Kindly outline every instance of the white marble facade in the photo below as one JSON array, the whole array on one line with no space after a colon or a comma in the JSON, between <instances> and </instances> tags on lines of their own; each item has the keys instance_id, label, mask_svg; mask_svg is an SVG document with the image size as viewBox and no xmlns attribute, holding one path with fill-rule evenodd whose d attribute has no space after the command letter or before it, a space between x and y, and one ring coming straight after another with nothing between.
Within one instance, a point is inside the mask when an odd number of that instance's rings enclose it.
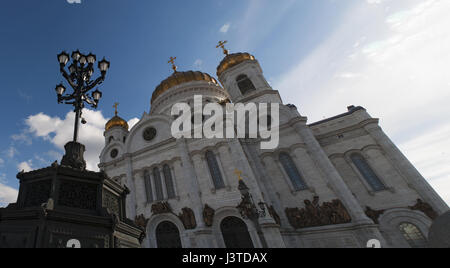
<instances>
[{"instance_id":1,"label":"white marble facade","mask_svg":"<svg viewBox=\"0 0 450 268\"><path fill-rule=\"evenodd\" d=\"M140 121L130 130L120 126L114 126L105 132L105 146L100 156L101 162L99 166L111 177L127 186L131 192L127 198L127 215L132 219L142 214L147 220L147 236L142 247L158 248L158 228L168 222L178 230L179 242L182 247L226 247L223 222L231 217L239 218L246 226L253 247L263 247L262 242L253 222L242 218L236 207L241 199L235 169L242 170L242 176L256 202L262 201L273 208L280 218L278 223L268 213L259 220L263 235L269 247L291 247L295 248L312 247L366 247L368 240L378 239L384 247L405 247L420 246L427 235L434 214L441 215L449 209L446 204L385 134L378 124L378 119L372 118L363 107L348 107L348 112L317 123L307 124L307 118L301 115L295 106L283 104L279 92L271 88L265 79L258 61L252 58L231 65L218 75L223 87L217 83L201 79L173 84L152 100L150 113L144 113ZM227 98L232 102L280 103L280 144L276 150L260 150L259 140L245 139L173 139L170 129L173 118L170 114L172 105L178 102L192 103L194 95L202 95L205 102L220 102ZM317 205L339 199L351 218L350 222L324 225L319 224L295 229L285 212L287 208L305 208L305 200L313 201L315 197L319 197ZM196 228L187 228L179 216L183 208L190 208L194 212ZM285 169L287 157L291 159L305 186L300 188ZM235 79L245 74L255 87L244 95ZM215 158L222 182L217 182L209 167L207 153ZM172 212L162 213L152 213L152 205L167 201ZM214 216L208 225L203 216L205 204L215 210ZM226 57L221 64L232 58L233 54ZM150 137L144 137L150 129ZM369 217L371 211L377 215Z\"/></svg>"}]
</instances>

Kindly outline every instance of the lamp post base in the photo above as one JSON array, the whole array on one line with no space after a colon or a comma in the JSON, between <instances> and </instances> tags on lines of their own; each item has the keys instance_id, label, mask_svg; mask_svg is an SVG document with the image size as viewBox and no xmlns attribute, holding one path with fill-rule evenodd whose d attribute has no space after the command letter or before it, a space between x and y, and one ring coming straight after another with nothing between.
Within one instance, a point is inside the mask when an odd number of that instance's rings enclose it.
<instances>
[{"instance_id":1,"label":"lamp post base","mask_svg":"<svg viewBox=\"0 0 450 268\"><path fill-rule=\"evenodd\" d=\"M86 168L86 162L84 159L85 146L82 144L75 142L70 142L65 145L65 148L66 152L61 162L61 165L71 167L75 169L81 170L85 170Z\"/></svg>"}]
</instances>

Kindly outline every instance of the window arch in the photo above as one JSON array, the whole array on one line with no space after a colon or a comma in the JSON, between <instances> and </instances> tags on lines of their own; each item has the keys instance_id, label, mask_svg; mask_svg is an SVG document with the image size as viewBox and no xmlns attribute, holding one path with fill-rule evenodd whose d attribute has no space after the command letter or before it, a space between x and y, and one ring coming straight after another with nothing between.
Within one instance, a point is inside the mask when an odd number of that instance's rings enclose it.
<instances>
[{"instance_id":1,"label":"window arch","mask_svg":"<svg viewBox=\"0 0 450 268\"><path fill-rule=\"evenodd\" d=\"M164 199L164 197L162 187L161 177L160 172L158 168L154 168L153 171L154 181L156 193L156 200L158 200L159 201Z\"/></svg>"},{"instance_id":2,"label":"window arch","mask_svg":"<svg viewBox=\"0 0 450 268\"><path fill-rule=\"evenodd\" d=\"M240 90L242 95L245 95L252 91L255 91L256 89L253 83L247 76L248 75L241 74L243 75L239 75L236 79L237 84Z\"/></svg>"},{"instance_id":3,"label":"window arch","mask_svg":"<svg viewBox=\"0 0 450 268\"><path fill-rule=\"evenodd\" d=\"M418 227L413 224L409 223L403 223L399 225L399 228L403 236L407 241L412 248L423 248L427 247L427 240L419 229Z\"/></svg>"},{"instance_id":4,"label":"window arch","mask_svg":"<svg viewBox=\"0 0 450 268\"><path fill-rule=\"evenodd\" d=\"M157 247L160 248L182 248L182 242L181 244L180 234L179 230L176 225L171 222L167 221L164 221L157 226L155 235L156 237Z\"/></svg>"},{"instance_id":5,"label":"window arch","mask_svg":"<svg viewBox=\"0 0 450 268\"><path fill-rule=\"evenodd\" d=\"M163 170L167 193L169 199L175 198L175 193L174 184L170 168L167 164L163 166Z\"/></svg>"},{"instance_id":6,"label":"window arch","mask_svg":"<svg viewBox=\"0 0 450 268\"><path fill-rule=\"evenodd\" d=\"M295 190L297 191L302 190L304 190L308 188L301 175L292 159L289 154L285 153L280 153L279 158L280 161L285 171L289 177Z\"/></svg>"},{"instance_id":7,"label":"window arch","mask_svg":"<svg viewBox=\"0 0 450 268\"><path fill-rule=\"evenodd\" d=\"M216 157L213 152L209 151L207 151L205 155L211 176L213 180L214 185L216 189L220 189L225 187L225 185L222 176Z\"/></svg>"},{"instance_id":8,"label":"window arch","mask_svg":"<svg viewBox=\"0 0 450 268\"><path fill-rule=\"evenodd\" d=\"M385 186L382 181L381 181L367 162L362 155L358 154L359 153L355 153L350 156L351 160L359 171L370 186L374 191L380 191L385 190Z\"/></svg>"},{"instance_id":9,"label":"window arch","mask_svg":"<svg viewBox=\"0 0 450 268\"><path fill-rule=\"evenodd\" d=\"M150 203L154 201L154 199L152 189L150 173L146 170L145 172L144 170L144 179L145 187L146 191L147 201L148 202Z\"/></svg>"}]
</instances>

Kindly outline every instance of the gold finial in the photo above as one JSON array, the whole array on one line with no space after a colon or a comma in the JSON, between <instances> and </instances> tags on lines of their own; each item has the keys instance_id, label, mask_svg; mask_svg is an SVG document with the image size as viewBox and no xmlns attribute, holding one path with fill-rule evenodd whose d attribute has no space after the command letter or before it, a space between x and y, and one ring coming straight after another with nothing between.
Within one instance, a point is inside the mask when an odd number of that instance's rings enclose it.
<instances>
[{"instance_id":1,"label":"gold finial","mask_svg":"<svg viewBox=\"0 0 450 268\"><path fill-rule=\"evenodd\" d=\"M234 174L236 174L238 176L238 180L240 181L243 180L242 175L243 172L237 169L235 169Z\"/></svg>"},{"instance_id":2,"label":"gold finial","mask_svg":"<svg viewBox=\"0 0 450 268\"><path fill-rule=\"evenodd\" d=\"M170 60L167 62L169 63L172 65L172 69L174 70L175 73L177 70L177 66L175 64L175 59L178 59L175 57L170 57Z\"/></svg>"},{"instance_id":3,"label":"gold finial","mask_svg":"<svg viewBox=\"0 0 450 268\"><path fill-rule=\"evenodd\" d=\"M216 48L222 48L224 53L224 54L228 56L229 55L229 51L226 49L224 45L229 41L224 40L226 41L219 41L218 46L217 44Z\"/></svg>"},{"instance_id":4,"label":"gold finial","mask_svg":"<svg viewBox=\"0 0 450 268\"><path fill-rule=\"evenodd\" d=\"M118 114L118 107L119 103L117 101L113 106L114 109L115 107L115 116L119 115Z\"/></svg>"}]
</instances>

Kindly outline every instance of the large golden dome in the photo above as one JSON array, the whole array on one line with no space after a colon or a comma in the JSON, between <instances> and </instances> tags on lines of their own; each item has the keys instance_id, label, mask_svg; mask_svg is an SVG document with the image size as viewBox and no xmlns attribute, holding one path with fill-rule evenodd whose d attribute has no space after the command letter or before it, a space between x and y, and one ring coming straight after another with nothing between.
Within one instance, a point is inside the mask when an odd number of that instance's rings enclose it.
<instances>
[{"instance_id":1,"label":"large golden dome","mask_svg":"<svg viewBox=\"0 0 450 268\"><path fill-rule=\"evenodd\" d=\"M248 53L233 53L235 54L230 54L225 57L221 62L217 68L217 76L219 76L228 69L241 63L245 61L250 60L254 61L256 60L254 56Z\"/></svg>"},{"instance_id":2,"label":"large golden dome","mask_svg":"<svg viewBox=\"0 0 450 268\"><path fill-rule=\"evenodd\" d=\"M151 104L159 96L170 88L187 82L196 81L204 81L213 83L219 85L216 79L215 79L208 74L197 71L188 71L184 72L175 72L169 77L160 83L159 87L158 85L152 95Z\"/></svg>"},{"instance_id":3,"label":"large golden dome","mask_svg":"<svg viewBox=\"0 0 450 268\"><path fill-rule=\"evenodd\" d=\"M105 126L105 130L107 131L114 127L118 126L123 128L127 130L128 132L129 127L127 122L123 119L120 117L116 115L112 119L107 122Z\"/></svg>"}]
</instances>

